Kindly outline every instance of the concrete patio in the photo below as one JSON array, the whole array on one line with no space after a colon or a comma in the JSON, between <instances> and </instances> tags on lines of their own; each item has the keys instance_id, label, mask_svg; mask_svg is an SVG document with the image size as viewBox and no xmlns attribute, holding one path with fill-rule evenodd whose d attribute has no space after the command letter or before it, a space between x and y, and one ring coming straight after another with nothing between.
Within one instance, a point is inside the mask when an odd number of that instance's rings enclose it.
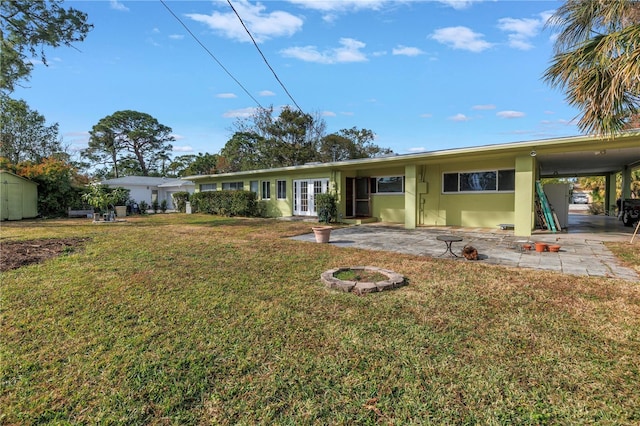
<instances>
[{"instance_id":1,"label":"concrete patio","mask_svg":"<svg viewBox=\"0 0 640 426\"><path fill-rule=\"evenodd\" d=\"M479 262L503 266L546 270L581 276L608 277L640 282L640 276L633 269L623 266L603 242L608 241L629 242L634 229L625 227L614 217L573 214L569 217L569 231L556 233L536 232L529 238L517 237L513 235L513 231L496 229L449 227L421 227L417 229L408 230L399 225L378 223L341 228L337 228L332 231L330 244L340 247L353 247L371 250L379 250L423 256L438 257L445 253L446 243L435 238L441 235L453 235L462 237L462 242L453 242L452 249L459 256L464 245L470 245L477 249L479 254ZM542 242L561 245L561 250L556 253L523 250L522 245L530 242ZM313 233L294 237L297 240L315 242ZM455 261L466 261L463 257L455 258L445 255L440 258ZM640 247L640 241L636 240L636 244Z\"/></svg>"}]
</instances>

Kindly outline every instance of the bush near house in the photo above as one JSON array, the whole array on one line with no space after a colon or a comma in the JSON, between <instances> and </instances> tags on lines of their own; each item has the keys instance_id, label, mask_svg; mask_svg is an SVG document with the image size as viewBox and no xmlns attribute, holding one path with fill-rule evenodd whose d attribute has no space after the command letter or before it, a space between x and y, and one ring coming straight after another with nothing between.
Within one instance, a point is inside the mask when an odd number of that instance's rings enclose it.
<instances>
[{"instance_id":1,"label":"bush near house","mask_svg":"<svg viewBox=\"0 0 640 426\"><path fill-rule=\"evenodd\" d=\"M254 217L258 216L258 205L255 192L241 190L241 191L224 190L220 191L211 191L195 193L191 196L192 207L198 212L224 216L243 216Z\"/></svg>"},{"instance_id":2,"label":"bush near house","mask_svg":"<svg viewBox=\"0 0 640 426\"><path fill-rule=\"evenodd\" d=\"M333 221L337 221L337 198L334 194L328 193L323 193L315 195L315 201L318 217L319 222L328 224Z\"/></svg>"}]
</instances>

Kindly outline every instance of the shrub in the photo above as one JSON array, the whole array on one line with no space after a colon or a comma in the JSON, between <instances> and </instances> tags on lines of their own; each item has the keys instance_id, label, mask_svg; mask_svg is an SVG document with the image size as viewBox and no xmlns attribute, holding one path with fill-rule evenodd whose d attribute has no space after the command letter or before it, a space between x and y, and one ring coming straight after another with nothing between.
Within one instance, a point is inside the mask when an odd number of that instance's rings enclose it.
<instances>
[{"instance_id":1,"label":"shrub","mask_svg":"<svg viewBox=\"0 0 640 426\"><path fill-rule=\"evenodd\" d=\"M319 222L322 222L327 224L332 221L336 221L337 217L337 199L335 195L330 193L322 193L315 196L315 204Z\"/></svg>"},{"instance_id":2,"label":"shrub","mask_svg":"<svg viewBox=\"0 0 640 426\"><path fill-rule=\"evenodd\" d=\"M190 193L186 191L180 191L182 192L177 192L172 194L173 200L176 210L182 213L186 213L186 203L190 201Z\"/></svg>"},{"instance_id":3,"label":"shrub","mask_svg":"<svg viewBox=\"0 0 640 426\"><path fill-rule=\"evenodd\" d=\"M166 199L163 199L160 204L160 211L163 213L165 213L168 207L168 203Z\"/></svg>"},{"instance_id":4,"label":"shrub","mask_svg":"<svg viewBox=\"0 0 640 426\"><path fill-rule=\"evenodd\" d=\"M225 190L221 191L215 191L199 192L192 195L191 200L192 206L195 211L205 213L224 216L258 216L259 211L255 193L250 191L230 191Z\"/></svg>"},{"instance_id":5,"label":"shrub","mask_svg":"<svg viewBox=\"0 0 640 426\"><path fill-rule=\"evenodd\" d=\"M157 210L158 212L160 206L158 201L157 199L153 199L151 204L151 208L155 214L156 212L157 214Z\"/></svg>"},{"instance_id":6,"label":"shrub","mask_svg":"<svg viewBox=\"0 0 640 426\"><path fill-rule=\"evenodd\" d=\"M148 209L149 209L149 204L144 200L142 200L139 204L140 215L141 214L146 214Z\"/></svg>"}]
</instances>

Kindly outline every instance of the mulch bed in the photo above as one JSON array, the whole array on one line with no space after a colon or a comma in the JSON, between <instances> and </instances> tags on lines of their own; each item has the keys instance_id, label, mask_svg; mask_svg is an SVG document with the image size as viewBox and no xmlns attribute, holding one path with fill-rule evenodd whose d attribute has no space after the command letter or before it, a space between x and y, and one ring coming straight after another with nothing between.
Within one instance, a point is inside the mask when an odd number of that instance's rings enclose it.
<instances>
[{"instance_id":1,"label":"mulch bed","mask_svg":"<svg viewBox=\"0 0 640 426\"><path fill-rule=\"evenodd\" d=\"M45 239L21 241L10 241L0 243L0 271L5 271L19 268L26 265L43 262L48 259L72 252L79 248L83 247L88 238L64 238L62 239Z\"/></svg>"}]
</instances>

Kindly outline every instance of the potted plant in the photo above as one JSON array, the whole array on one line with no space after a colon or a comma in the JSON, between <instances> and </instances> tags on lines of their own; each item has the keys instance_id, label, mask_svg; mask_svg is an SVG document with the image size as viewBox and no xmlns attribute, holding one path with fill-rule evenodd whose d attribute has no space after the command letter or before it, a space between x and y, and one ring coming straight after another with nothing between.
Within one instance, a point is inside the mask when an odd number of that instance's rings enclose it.
<instances>
[{"instance_id":1,"label":"potted plant","mask_svg":"<svg viewBox=\"0 0 640 426\"><path fill-rule=\"evenodd\" d=\"M318 226L312 227L317 243L328 243L329 241L332 228L329 224L337 219L337 199L335 195L330 193L323 193L315 195L315 205L318 216L318 222L326 224L323 226Z\"/></svg>"},{"instance_id":2,"label":"potted plant","mask_svg":"<svg viewBox=\"0 0 640 426\"><path fill-rule=\"evenodd\" d=\"M101 214L106 214L106 219L111 220L113 219L113 210L115 205L124 203L121 200L127 200L129 195L129 190L120 187L114 188L109 188L108 186L97 184L93 184L89 186L89 191L82 195L83 200L94 208L94 219L99 218ZM98 216L96 218L96 212Z\"/></svg>"}]
</instances>

